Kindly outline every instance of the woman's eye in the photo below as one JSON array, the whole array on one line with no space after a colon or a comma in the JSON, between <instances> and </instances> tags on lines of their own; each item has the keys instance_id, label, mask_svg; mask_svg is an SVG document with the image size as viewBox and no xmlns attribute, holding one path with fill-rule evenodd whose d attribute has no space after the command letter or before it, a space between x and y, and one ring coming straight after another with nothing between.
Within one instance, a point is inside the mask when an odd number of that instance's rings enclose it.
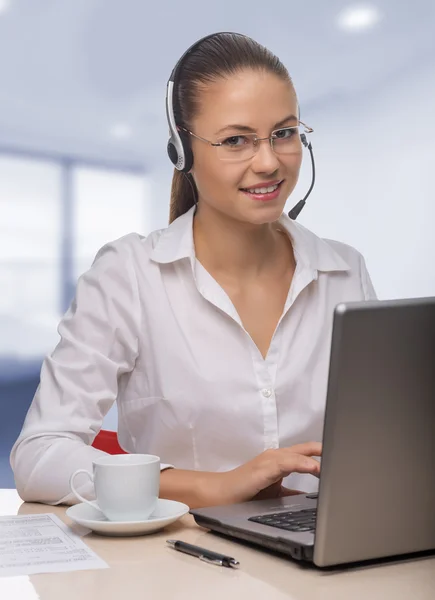
<instances>
[{"instance_id":1,"label":"woman's eye","mask_svg":"<svg viewBox=\"0 0 435 600\"><path fill-rule=\"evenodd\" d=\"M286 139L291 138L295 134L295 130L292 128L288 128L286 129L282 129L275 132L275 137L278 139Z\"/></svg>"},{"instance_id":2,"label":"woman's eye","mask_svg":"<svg viewBox=\"0 0 435 600\"><path fill-rule=\"evenodd\" d=\"M223 141L223 145L229 146L232 147L236 147L245 145L247 142L247 138L244 136L231 136Z\"/></svg>"}]
</instances>

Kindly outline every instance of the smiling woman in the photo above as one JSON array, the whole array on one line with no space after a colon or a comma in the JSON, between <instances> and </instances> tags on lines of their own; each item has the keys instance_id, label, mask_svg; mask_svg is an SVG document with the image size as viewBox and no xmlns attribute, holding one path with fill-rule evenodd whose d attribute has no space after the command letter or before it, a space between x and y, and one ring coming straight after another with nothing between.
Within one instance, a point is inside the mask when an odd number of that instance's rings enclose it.
<instances>
[{"instance_id":1,"label":"smiling woman","mask_svg":"<svg viewBox=\"0 0 435 600\"><path fill-rule=\"evenodd\" d=\"M173 138L177 141L177 134L186 147L188 160L181 171L189 173L189 180L177 169L174 173L171 203L171 220L184 213L202 196L201 210L215 207L218 196L220 211L234 213L250 211L250 218L262 220L257 207L255 217L251 206L234 201L236 197L240 200L240 191L244 189L260 189L281 183L279 193L269 199L274 201L275 221L297 180L302 156L298 117L299 111L297 99L288 71L275 55L250 38L241 35L221 34L221 40L216 35L205 38L198 47L192 47L174 70L174 87L172 93L172 106L167 107L169 115L173 110ZM286 177L279 181L272 180L269 175L277 170L279 153L287 158L283 162ZM198 152L198 144L204 142L209 146ZM266 148L259 141L269 140ZM253 175L252 164L259 166ZM225 197L226 205L221 204Z\"/></svg>"},{"instance_id":2,"label":"smiling woman","mask_svg":"<svg viewBox=\"0 0 435 600\"><path fill-rule=\"evenodd\" d=\"M119 418L118 437L122 449L130 453L149 453L161 457L160 497L182 501L193 507L222 504L316 490L323 425L333 311L337 303L376 297L362 256L350 246L319 238L283 213L285 202L297 184L302 158L301 134L312 130L299 121L298 99L286 68L268 49L240 34L218 33L196 42L178 62L168 82L167 113L171 135L167 152L175 167L171 199L171 223L169 227L144 237L132 233L102 247L90 269L80 278L75 299L59 327L61 342L44 363L40 385L11 456L18 489L24 499L55 503L75 501L68 484L71 474L78 469L91 470L93 458L102 452L91 446L111 406L117 401ZM88 499L95 495L91 483L85 481L78 491Z\"/></svg>"},{"instance_id":3,"label":"smiling woman","mask_svg":"<svg viewBox=\"0 0 435 600\"><path fill-rule=\"evenodd\" d=\"M291 83L269 72L256 72L252 70L243 70L229 79L222 79L208 85L207 92L203 92L203 100L200 111L191 119L192 129L208 139L214 137L221 146L198 152L198 139L192 139L192 148L195 159L191 172L198 191L200 211L217 211L226 216L257 224L277 221L282 212L286 201L296 184L302 159L302 146L297 126L293 129L275 131L276 125L290 111L297 114L297 99ZM279 190L272 197L260 198L254 194L240 194L241 190L262 188L275 185L280 182ZM235 127L226 128L226 135L223 139L214 133L222 129L222 124L243 121L246 129L256 133L243 133ZM259 199L275 200L266 204L248 201ZM257 136L264 141L270 137L272 144L256 142ZM276 137L286 134L285 143L279 138L276 144Z\"/></svg>"}]
</instances>

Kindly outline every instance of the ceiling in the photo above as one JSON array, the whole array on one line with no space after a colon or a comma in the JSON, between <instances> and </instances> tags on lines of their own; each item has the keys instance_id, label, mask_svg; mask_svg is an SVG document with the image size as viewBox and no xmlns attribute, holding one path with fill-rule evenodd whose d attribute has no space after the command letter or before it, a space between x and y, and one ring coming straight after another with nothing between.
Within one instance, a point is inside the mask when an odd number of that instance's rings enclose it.
<instances>
[{"instance_id":1,"label":"ceiling","mask_svg":"<svg viewBox=\"0 0 435 600\"><path fill-rule=\"evenodd\" d=\"M167 131L164 106L166 80L176 60L193 41L213 31L232 30L249 34L279 55L288 68L295 82L304 115L324 110L334 104L351 102L374 87L387 85L406 70L412 70L435 56L435 2L431 0L375 0L371 4L378 8L383 17L376 27L354 34L337 28L337 16L343 8L354 3L341 0L313 0L302 2L290 0L270 0L256 4L251 0L220 0L216 2L197 0L150 2L133 0L0 0L0 6L10 4L0 15L0 147L6 147L67 153L79 156L154 166L164 160Z\"/></svg>"}]
</instances>

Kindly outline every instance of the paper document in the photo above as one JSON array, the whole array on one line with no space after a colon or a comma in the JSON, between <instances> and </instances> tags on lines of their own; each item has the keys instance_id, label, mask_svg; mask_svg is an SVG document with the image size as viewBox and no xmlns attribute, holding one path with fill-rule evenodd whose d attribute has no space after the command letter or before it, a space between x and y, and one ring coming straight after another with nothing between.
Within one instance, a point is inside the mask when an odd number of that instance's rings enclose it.
<instances>
[{"instance_id":1,"label":"paper document","mask_svg":"<svg viewBox=\"0 0 435 600\"><path fill-rule=\"evenodd\" d=\"M54 514L36 514L34 515L24 515L0 517L0 577L55 572L108 568L108 565L85 544L80 537L76 534Z\"/></svg>"}]
</instances>

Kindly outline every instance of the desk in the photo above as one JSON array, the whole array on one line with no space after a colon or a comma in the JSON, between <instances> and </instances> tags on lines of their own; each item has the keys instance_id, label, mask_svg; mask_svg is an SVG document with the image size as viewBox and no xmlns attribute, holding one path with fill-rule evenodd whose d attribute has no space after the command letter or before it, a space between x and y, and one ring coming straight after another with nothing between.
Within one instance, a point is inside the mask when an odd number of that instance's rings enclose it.
<instances>
[{"instance_id":1,"label":"desk","mask_svg":"<svg viewBox=\"0 0 435 600\"><path fill-rule=\"evenodd\" d=\"M82 536L86 543L109 564L109 569L35 575L0 579L0 598L6 600L133 600L140 599L161 600L297 600L429 600L435 600L435 556L377 566L326 572L224 539L198 527L189 514L161 532L149 536L126 538L108 538L95 535L72 523L65 515L66 507L52 507L39 504L23 503L14 490L0 490L0 515L31 514L48 512L56 514ZM169 538L177 538L234 556L241 562L240 569L234 570L210 565L166 547L165 542Z\"/></svg>"}]
</instances>

